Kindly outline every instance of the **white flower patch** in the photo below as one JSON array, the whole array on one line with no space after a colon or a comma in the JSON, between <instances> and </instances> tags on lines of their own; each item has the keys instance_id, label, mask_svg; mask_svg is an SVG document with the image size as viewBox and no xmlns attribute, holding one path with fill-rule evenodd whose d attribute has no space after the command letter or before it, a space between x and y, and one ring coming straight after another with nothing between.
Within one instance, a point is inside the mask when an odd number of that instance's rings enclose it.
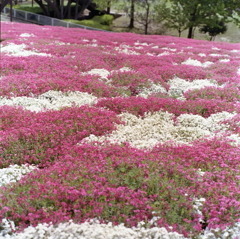
<instances>
[{"instance_id":1,"label":"white flower patch","mask_svg":"<svg viewBox=\"0 0 240 239\"><path fill-rule=\"evenodd\" d=\"M206 54L204 53L199 53L198 55L201 57L206 57Z\"/></svg>"},{"instance_id":2,"label":"white flower patch","mask_svg":"<svg viewBox=\"0 0 240 239\"><path fill-rule=\"evenodd\" d=\"M11 97L10 99L6 98L0 98L0 106L6 105L11 106L21 106L28 110L35 112L38 112L51 107L51 103L47 100L42 100L29 97L23 96L21 97Z\"/></svg>"},{"instance_id":3,"label":"white flower patch","mask_svg":"<svg viewBox=\"0 0 240 239\"><path fill-rule=\"evenodd\" d=\"M67 43L59 41L55 41L49 44L50 45L70 45L70 43Z\"/></svg>"},{"instance_id":4,"label":"white flower patch","mask_svg":"<svg viewBox=\"0 0 240 239\"><path fill-rule=\"evenodd\" d=\"M227 136L227 139L233 140L232 141L230 144L234 146L240 146L240 136L237 134L232 134L229 136Z\"/></svg>"},{"instance_id":5,"label":"white flower patch","mask_svg":"<svg viewBox=\"0 0 240 239\"><path fill-rule=\"evenodd\" d=\"M142 49L144 48L140 46L138 47L134 47L134 49Z\"/></svg>"},{"instance_id":6,"label":"white flower patch","mask_svg":"<svg viewBox=\"0 0 240 239\"><path fill-rule=\"evenodd\" d=\"M138 95L138 96L146 98L148 98L148 96L154 93L167 93L166 89L159 84L155 84L153 82L149 88L145 88L141 89L141 91Z\"/></svg>"},{"instance_id":7,"label":"white flower patch","mask_svg":"<svg viewBox=\"0 0 240 239\"><path fill-rule=\"evenodd\" d=\"M169 132L169 130L173 125L172 114L168 113L160 112L148 116L143 119L137 117L128 113L124 113L119 115L124 122L126 117L126 125L117 125L117 130L106 136L102 136L98 137L94 135L89 135L91 136L85 138L82 142L87 142L96 141L100 142L109 141L112 143L118 143L129 142L133 147L140 148L150 148L154 146L159 142L165 142L163 141L173 140L173 138Z\"/></svg>"},{"instance_id":8,"label":"white flower patch","mask_svg":"<svg viewBox=\"0 0 240 239\"><path fill-rule=\"evenodd\" d=\"M200 61L189 58L190 59L185 60L187 61L182 62L182 64L190 65L194 66L207 67L212 64L214 63L209 61L202 63Z\"/></svg>"},{"instance_id":9,"label":"white flower patch","mask_svg":"<svg viewBox=\"0 0 240 239\"><path fill-rule=\"evenodd\" d=\"M207 118L203 118L203 117L199 115L185 114L181 114L177 119L177 125L179 125L187 127L195 127L200 128L203 130L207 130L213 132L218 130L222 130L223 131L227 129L227 126L223 124L220 124L220 122L231 118L235 116L236 114L223 111L223 112L212 114Z\"/></svg>"},{"instance_id":10,"label":"white flower patch","mask_svg":"<svg viewBox=\"0 0 240 239\"><path fill-rule=\"evenodd\" d=\"M213 54L215 53L211 54L208 56L217 57L221 57L223 55L219 54Z\"/></svg>"},{"instance_id":11,"label":"white flower patch","mask_svg":"<svg viewBox=\"0 0 240 239\"><path fill-rule=\"evenodd\" d=\"M216 47L212 47L213 50L220 50L220 49Z\"/></svg>"},{"instance_id":12,"label":"white flower patch","mask_svg":"<svg viewBox=\"0 0 240 239\"><path fill-rule=\"evenodd\" d=\"M164 47L160 49L166 50L173 51L173 52L177 50L177 49L170 48L166 47Z\"/></svg>"},{"instance_id":13,"label":"white flower patch","mask_svg":"<svg viewBox=\"0 0 240 239\"><path fill-rule=\"evenodd\" d=\"M164 51L164 52L157 55L158 56L170 55L172 53L170 53L166 51Z\"/></svg>"},{"instance_id":14,"label":"white flower patch","mask_svg":"<svg viewBox=\"0 0 240 239\"><path fill-rule=\"evenodd\" d=\"M240 50L238 50L234 49L234 50L229 51L233 53L238 53Z\"/></svg>"},{"instance_id":15,"label":"white flower patch","mask_svg":"<svg viewBox=\"0 0 240 239\"><path fill-rule=\"evenodd\" d=\"M24 44L17 45L13 43L12 43L8 44L9 45L2 47L1 45L1 51L4 52L5 52L14 56L28 56L32 55L47 56L51 56L51 54L41 53L31 51L27 50L23 50L26 48L26 45Z\"/></svg>"},{"instance_id":16,"label":"white flower patch","mask_svg":"<svg viewBox=\"0 0 240 239\"><path fill-rule=\"evenodd\" d=\"M208 227L204 230L203 235L201 235L200 234L199 239L220 239L218 238L225 239L239 239L240 237L240 222L236 222L233 226L229 227L225 228L227 229L222 230L219 228L213 229L209 229Z\"/></svg>"},{"instance_id":17,"label":"white flower patch","mask_svg":"<svg viewBox=\"0 0 240 239\"><path fill-rule=\"evenodd\" d=\"M197 199L199 198L194 198L193 201L193 205L194 203L193 207L195 212L196 213L202 216L203 216L202 213L201 209L203 205L203 204L206 200L205 198L201 198ZM200 222L202 222L202 221L200 218Z\"/></svg>"},{"instance_id":18,"label":"white flower patch","mask_svg":"<svg viewBox=\"0 0 240 239\"><path fill-rule=\"evenodd\" d=\"M231 60L229 59L223 59L219 60L219 62L229 62Z\"/></svg>"},{"instance_id":19,"label":"white flower patch","mask_svg":"<svg viewBox=\"0 0 240 239\"><path fill-rule=\"evenodd\" d=\"M148 53L145 55L152 56L156 56L154 54Z\"/></svg>"},{"instance_id":20,"label":"white flower patch","mask_svg":"<svg viewBox=\"0 0 240 239\"><path fill-rule=\"evenodd\" d=\"M0 220L0 239L10 239L14 238L18 239L14 236L16 235L10 235L12 234L12 230L16 230L16 228L14 222L6 219L4 217L1 222Z\"/></svg>"},{"instance_id":21,"label":"white flower patch","mask_svg":"<svg viewBox=\"0 0 240 239\"><path fill-rule=\"evenodd\" d=\"M134 45L138 45L147 46L150 44L146 43L135 42Z\"/></svg>"},{"instance_id":22,"label":"white flower patch","mask_svg":"<svg viewBox=\"0 0 240 239\"><path fill-rule=\"evenodd\" d=\"M200 167L197 171L197 173L200 177L204 176L205 172L202 171Z\"/></svg>"},{"instance_id":23,"label":"white flower patch","mask_svg":"<svg viewBox=\"0 0 240 239\"><path fill-rule=\"evenodd\" d=\"M58 110L64 107L70 107L74 104L77 106L85 105L86 104L91 105L95 103L96 103L97 97L94 96L90 94L83 92L66 92L64 93L60 91L49 91L45 93L44 93L36 98L26 97L27 96L17 97L13 97L9 99L5 98L0 98L0 105L21 106L28 110L35 112L50 110Z\"/></svg>"},{"instance_id":24,"label":"white flower patch","mask_svg":"<svg viewBox=\"0 0 240 239\"><path fill-rule=\"evenodd\" d=\"M7 168L0 169L0 187L1 187L5 185L10 183L19 181L21 178L23 176L27 174L35 169L37 169L37 167L32 165L27 165L28 164L24 165L20 165L22 166L16 165L11 165Z\"/></svg>"},{"instance_id":25,"label":"white flower patch","mask_svg":"<svg viewBox=\"0 0 240 239\"><path fill-rule=\"evenodd\" d=\"M127 142L132 146L141 149L150 149L159 143L163 143L169 141L174 142L177 144L188 144L200 138L207 136L211 137L215 135L215 131L219 130L224 134L225 126L217 123L223 120L233 117L234 115L227 112L218 113L212 115L206 119L198 115L187 114L183 114L178 117L175 124L173 120L173 114L166 112L159 111L152 114L148 113L145 114L144 118L138 117L129 113L123 113L118 116L125 122L125 125L117 125L117 130L113 131L111 134L103 136L96 136L92 134L81 141L80 143L87 143L95 141L104 143L107 141L120 144L126 142Z\"/></svg>"},{"instance_id":26,"label":"white flower patch","mask_svg":"<svg viewBox=\"0 0 240 239\"><path fill-rule=\"evenodd\" d=\"M66 239L73 239L77 238L82 239L112 239L116 238L121 239L139 239L143 238L168 239L184 239L184 236L175 232L169 232L164 228L155 227L151 228L144 228L140 222L137 227L129 228L126 227L122 224L114 226L110 221L108 224L102 224L96 219L92 219L87 222L80 224L76 224L71 220L66 223L61 223L57 225L50 225L45 223L43 224L39 224L35 227L30 226L22 232L18 234L14 234L11 238L26 239L39 239L43 238Z\"/></svg>"},{"instance_id":27,"label":"white flower patch","mask_svg":"<svg viewBox=\"0 0 240 239\"><path fill-rule=\"evenodd\" d=\"M226 139L234 140L229 144L236 146L240 145L240 136L229 131L227 131L228 129L227 125L220 122L226 120L227 120L235 116L237 114L235 113L231 113L223 111L215 114L213 114L207 118L204 118L198 115L184 114L180 115L177 119L177 125L181 127L194 128L195 128L202 131L203 132L207 132L206 135L209 135L211 139L212 137L216 136L221 138L222 136L228 138ZM229 135L227 136L224 134L228 133Z\"/></svg>"},{"instance_id":28,"label":"white flower patch","mask_svg":"<svg viewBox=\"0 0 240 239\"><path fill-rule=\"evenodd\" d=\"M168 81L168 83L170 86L168 93L169 96L178 98L183 99L183 93L187 91L187 90L200 89L205 87L206 86L211 86L222 87L224 86L220 86L215 82L217 81L205 79L199 80L194 80L191 82L185 80L177 77L174 77L174 78Z\"/></svg>"},{"instance_id":29,"label":"white flower patch","mask_svg":"<svg viewBox=\"0 0 240 239\"><path fill-rule=\"evenodd\" d=\"M96 75L97 75L104 79L108 79L107 78L110 73L110 72L105 69L93 69L87 72L84 72L83 75L87 74Z\"/></svg>"},{"instance_id":30,"label":"white flower patch","mask_svg":"<svg viewBox=\"0 0 240 239\"><path fill-rule=\"evenodd\" d=\"M159 48L159 46L155 45L157 46L154 46L151 48L155 49Z\"/></svg>"},{"instance_id":31,"label":"white flower patch","mask_svg":"<svg viewBox=\"0 0 240 239\"><path fill-rule=\"evenodd\" d=\"M240 67L237 72L237 74L239 74L240 76Z\"/></svg>"},{"instance_id":32,"label":"white flower patch","mask_svg":"<svg viewBox=\"0 0 240 239\"><path fill-rule=\"evenodd\" d=\"M23 33L19 35L21 36L19 37L34 37L36 35L27 33Z\"/></svg>"},{"instance_id":33,"label":"white flower patch","mask_svg":"<svg viewBox=\"0 0 240 239\"><path fill-rule=\"evenodd\" d=\"M209 118L213 121L217 123L222 121L230 119L237 115L237 113L231 113L224 111L222 112L220 112L215 114L211 114L211 116ZM226 128L225 124L221 124L223 128L220 129L226 129Z\"/></svg>"},{"instance_id":34,"label":"white flower patch","mask_svg":"<svg viewBox=\"0 0 240 239\"><path fill-rule=\"evenodd\" d=\"M77 106L88 105L92 105L96 103L98 98L86 92L78 92L80 91L70 92L72 91L67 92L55 91L51 90L51 91L46 92L39 96L37 97L40 99L46 99L50 102L52 106L51 109L57 110L63 107L71 107L73 104Z\"/></svg>"},{"instance_id":35,"label":"white flower patch","mask_svg":"<svg viewBox=\"0 0 240 239\"><path fill-rule=\"evenodd\" d=\"M126 54L131 55L139 55L141 54L137 52L129 49L129 48L133 48L131 46L127 45L122 45L119 47L115 47L115 49L117 52Z\"/></svg>"},{"instance_id":36,"label":"white flower patch","mask_svg":"<svg viewBox=\"0 0 240 239\"><path fill-rule=\"evenodd\" d=\"M132 69L128 67L123 67L118 70L121 72L133 71L132 70Z\"/></svg>"}]
</instances>

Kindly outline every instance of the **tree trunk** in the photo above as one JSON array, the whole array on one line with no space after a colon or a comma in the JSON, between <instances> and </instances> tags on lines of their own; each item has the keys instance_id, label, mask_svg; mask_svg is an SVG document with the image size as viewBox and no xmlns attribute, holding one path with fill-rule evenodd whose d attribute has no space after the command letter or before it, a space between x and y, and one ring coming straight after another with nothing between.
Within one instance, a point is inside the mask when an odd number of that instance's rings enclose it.
<instances>
[{"instance_id":1,"label":"tree trunk","mask_svg":"<svg viewBox=\"0 0 240 239\"><path fill-rule=\"evenodd\" d=\"M188 32L188 38L193 38L193 27L191 27L193 26L189 27Z\"/></svg>"},{"instance_id":2,"label":"tree trunk","mask_svg":"<svg viewBox=\"0 0 240 239\"><path fill-rule=\"evenodd\" d=\"M190 19L189 19L193 26L196 20L196 16L198 7L198 5L195 5L195 7L193 11L190 15L191 15ZM188 34L188 38L193 38L194 27L192 26L190 26L189 29Z\"/></svg>"},{"instance_id":3,"label":"tree trunk","mask_svg":"<svg viewBox=\"0 0 240 239\"><path fill-rule=\"evenodd\" d=\"M148 26L150 22L149 18L150 6L149 2L147 1L146 17L145 31L145 35L149 34L148 33Z\"/></svg>"},{"instance_id":4,"label":"tree trunk","mask_svg":"<svg viewBox=\"0 0 240 239\"><path fill-rule=\"evenodd\" d=\"M78 14L78 9L79 5L77 4L79 4L78 0L76 0L75 10L75 14L74 19L78 19L76 17Z\"/></svg>"},{"instance_id":5,"label":"tree trunk","mask_svg":"<svg viewBox=\"0 0 240 239\"><path fill-rule=\"evenodd\" d=\"M145 25L145 35L149 34L148 33L148 21Z\"/></svg>"},{"instance_id":6,"label":"tree trunk","mask_svg":"<svg viewBox=\"0 0 240 239\"><path fill-rule=\"evenodd\" d=\"M60 19L61 15L60 11L57 7L56 2L57 1L51 2L51 0L45 0L48 4L53 10L54 12L54 16L59 19Z\"/></svg>"},{"instance_id":7,"label":"tree trunk","mask_svg":"<svg viewBox=\"0 0 240 239\"><path fill-rule=\"evenodd\" d=\"M178 37L181 37L181 32L182 31L178 30Z\"/></svg>"},{"instance_id":8,"label":"tree trunk","mask_svg":"<svg viewBox=\"0 0 240 239\"><path fill-rule=\"evenodd\" d=\"M48 10L49 9L46 9L41 0L39 1L40 0L35 0L35 1L40 7L43 12L44 15L46 16L50 16L50 14Z\"/></svg>"},{"instance_id":9,"label":"tree trunk","mask_svg":"<svg viewBox=\"0 0 240 239\"><path fill-rule=\"evenodd\" d=\"M56 0L56 4L58 9L60 10L60 6L61 4L60 0Z\"/></svg>"},{"instance_id":10,"label":"tree trunk","mask_svg":"<svg viewBox=\"0 0 240 239\"><path fill-rule=\"evenodd\" d=\"M0 10L2 13L2 11L6 5L11 4L11 0L4 0L0 1Z\"/></svg>"},{"instance_id":11,"label":"tree trunk","mask_svg":"<svg viewBox=\"0 0 240 239\"><path fill-rule=\"evenodd\" d=\"M72 1L70 0L68 0L68 2L67 6L64 11L63 17L64 19L67 13L67 18L70 19L71 19L71 5Z\"/></svg>"},{"instance_id":12,"label":"tree trunk","mask_svg":"<svg viewBox=\"0 0 240 239\"><path fill-rule=\"evenodd\" d=\"M130 29L134 28L134 11L135 9L134 0L131 0L131 4L130 15L130 22L129 27Z\"/></svg>"},{"instance_id":13,"label":"tree trunk","mask_svg":"<svg viewBox=\"0 0 240 239\"><path fill-rule=\"evenodd\" d=\"M64 19L64 12L63 14L64 6L64 0L61 0L61 19Z\"/></svg>"},{"instance_id":14,"label":"tree trunk","mask_svg":"<svg viewBox=\"0 0 240 239\"><path fill-rule=\"evenodd\" d=\"M107 14L110 14L111 8L110 10L111 6L111 1L108 1L107 4Z\"/></svg>"},{"instance_id":15,"label":"tree trunk","mask_svg":"<svg viewBox=\"0 0 240 239\"><path fill-rule=\"evenodd\" d=\"M83 0L81 3L81 8L80 12L76 15L74 15L76 16L73 18L77 20L83 13L85 9L87 9L92 2L92 0L88 0L83 3Z\"/></svg>"}]
</instances>

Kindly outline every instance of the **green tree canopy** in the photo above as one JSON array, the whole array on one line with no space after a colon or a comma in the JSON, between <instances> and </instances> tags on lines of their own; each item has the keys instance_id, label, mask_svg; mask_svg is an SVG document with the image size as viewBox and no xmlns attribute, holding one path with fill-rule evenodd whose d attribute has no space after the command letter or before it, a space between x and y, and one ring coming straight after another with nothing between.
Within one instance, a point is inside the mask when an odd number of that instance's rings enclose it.
<instances>
[{"instance_id":1,"label":"green tree canopy","mask_svg":"<svg viewBox=\"0 0 240 239\"><path fill-rule=\"evenodd\" d=\"M190 0L167 0L162 3L156 6L156 10L158 13L158 18L165 21L168 27L176 29L180 32L183 30L188 29L188 38L193 38L194 28L203 25L208 25L209 27L213 27L217 25L216 23L221 20L222 22L226 23L233 20L236 24L240 22L240 0Z\"/></svg>"},{"instance_id":2,"label":"green tree canopy","mask_svg":"<svg viewBox=\"0 0 240 239\"><path fill-rule=\"evenodd\" d=\"M225 23L224 22L220 20L221 21L217 21L215 26L203 25L199 30L204 33L208 33L210 37L210 41L214 40L215 38L218 34L222 34L226 32L227 31L227 27Z\"/></svg>"}]
</instances>

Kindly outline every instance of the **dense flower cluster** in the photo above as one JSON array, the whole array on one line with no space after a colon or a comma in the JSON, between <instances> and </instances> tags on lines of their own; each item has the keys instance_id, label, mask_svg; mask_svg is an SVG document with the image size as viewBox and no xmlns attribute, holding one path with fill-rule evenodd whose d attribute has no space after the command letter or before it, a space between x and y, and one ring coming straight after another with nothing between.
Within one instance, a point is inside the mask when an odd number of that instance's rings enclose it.
<instances>
[{"instance_id":1,"label":"dense flower cluster","mask_svg":"<svg viewBox=\"0 0 240 239\"><path fill-rule=\"evenodd\" d=\"M11 23L2 23L1 41L0 116L0 225L0 238L110 238L167 238L172 239L193 238L210 239L239 237L240 196L240 147L240 44L234 44L193 40L163 36L143 36L127 33L108 33L78 29Z\"/></svg>"}]
</instances>

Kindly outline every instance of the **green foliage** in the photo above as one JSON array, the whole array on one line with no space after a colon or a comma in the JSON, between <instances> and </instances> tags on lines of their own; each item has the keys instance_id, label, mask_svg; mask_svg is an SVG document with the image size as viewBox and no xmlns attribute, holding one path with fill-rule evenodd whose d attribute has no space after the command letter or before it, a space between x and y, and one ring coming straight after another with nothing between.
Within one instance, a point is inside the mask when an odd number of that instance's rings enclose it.
<instances>
[{"instance_id":1,"label":"green foliage","mask_svg":"<svg viewBox=\"0 0 240 239\"><path fill-rule=\"evenodd\" d=\"M94 3L98 4L97 5L97 9L101 10L105 10L107 7L111 7L111 5L112 5L118 1L119 0L94 0Z\"/></svg>"},{"instance_id":2,"label":"green foliage","mask_svg":"<svg viewBox=\"0 0 240 239\"><path fill-rule=\"evenodd\" d=\"M109 15L104 15L102 16L96 16L92 19L88 20L80 20L66 19L63 21L67 21L76 24L83 25L89 27L100 29L104 30L111 31L111 27L110 26L113 20L113 16Z\"/></svg>"},{"instance_id":3,"label":"green foliage","mask_svg":"<svg viewBox=\"0 0 240 239\"><path fill-rule=\"evenodd\" d=\"M111 25L113 20L114 20L114 17L112 15L106 14L102 16L97 16L95 17L97 22L98 18L99 18L100 22L100 24L110 26Z\"/></svg>"},{"instance_id":4,"label":"green foliage","mask_svg":"<svg viewBox=\"0 0 240 239\"><path fill-rule=\"evenodd\" d=\"M225 33L227 31L227 27L223 21L217 21L215 25L212 26L208 24L204 25L199 29L200 31L201 32L206 34L207 33L209 34L210 38L210 40L214 40L214 39L216 35Z\"/></svg>"},{"instance_id":5,"label":"green foliage","mask_svg":"<svg viewBox=\"0 0 240 239\"><path fill-rule=\"evenodd\" d=\"M29 5L23 6L25 5L14 5L13 8L16 9L29 12L37 14L41 14L43 13L41 8L38 6L33 6L33 7Z\"/></svg>"},{"instance_id":6,"label":"green foliage","mask_svg":"<svg viewBox=\"0 0 240 239\"><path fill-rule=\"evenodd\" d=\"M188 37L193 39L193 32L194 28L202 25L206 25L210 27L215 27L216 23L220 18L223 23L226 23L232 21L238 22L239 17L240 13L240 3L234 0L225 1L223 0L211 0L213 1L205 0L191 0L193 1L185 0L167 0L162 3L157 5L155 9L157 12L157 20L161 22L161 21L165 21L168 28L177 29L180 34L182 30L189 29Z\"/></svg>"}]
</instances>

